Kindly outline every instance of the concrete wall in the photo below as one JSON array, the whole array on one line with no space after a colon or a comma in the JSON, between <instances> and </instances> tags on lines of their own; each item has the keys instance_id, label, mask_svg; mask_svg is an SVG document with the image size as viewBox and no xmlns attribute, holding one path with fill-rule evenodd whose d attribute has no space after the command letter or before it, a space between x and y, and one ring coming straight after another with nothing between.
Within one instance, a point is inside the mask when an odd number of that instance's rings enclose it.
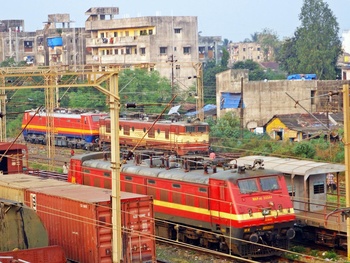
<instances>
[{"instance_id":1,"label":"concrete wall","mask_svg":"<svg viewBox=\"0 0 350 263\"><path fill-rule=\"evenodd\" d=\"M241 93L243 88L243 99L245 106L243 110L243 123L245 128L251 129L262 126L276 114L283 114L300 113L329 111L336 112L342 111L342 95L334 96L329 100L328 91L340 90L345 82L337 80L325 81L291 81L287 80L277 81L248 81L249 74L249 70L228 70L216 75L217 91L216 89L217 114L218 118L228 112L234 112L238 118L242 114L241 109L220 109L220 100L222 92ZM241 81L243 77L243 86Z\"/></svg>"}]
</instances>

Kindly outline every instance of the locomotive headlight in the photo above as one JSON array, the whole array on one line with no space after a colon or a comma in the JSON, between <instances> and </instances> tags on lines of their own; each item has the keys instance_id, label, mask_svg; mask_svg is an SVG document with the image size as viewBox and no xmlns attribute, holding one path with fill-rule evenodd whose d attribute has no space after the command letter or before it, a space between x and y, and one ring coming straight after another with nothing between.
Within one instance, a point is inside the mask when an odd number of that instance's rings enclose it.
<instances>
[{"instance_id":1,"label":"locomotive headlight","mask_svg":"<svg viewBox=\"0 0 350 263\"><path fill-rule=\"evenodd\" d=\"M262 215L265 216L270 214L270 210L265 208L265 209L262 210Z\"/></svg>"}]
</instances>

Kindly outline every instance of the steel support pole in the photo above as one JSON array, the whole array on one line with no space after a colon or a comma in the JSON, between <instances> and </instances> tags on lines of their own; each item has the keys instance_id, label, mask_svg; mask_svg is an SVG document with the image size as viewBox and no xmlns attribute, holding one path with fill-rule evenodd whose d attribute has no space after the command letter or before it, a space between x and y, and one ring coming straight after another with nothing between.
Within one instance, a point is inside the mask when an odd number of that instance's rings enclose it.
<instances>
[{"instance_id":1,"label":"steel support pole","mask_svg":"<svg viewBox=\"0 0 350 263\"><path fill-rule=\"evenodd\" d=\"M345 84L347 85L343 85L343 103L344 125L344 138L345 160L345 178L346 200L346 207L350 207L350 180L349 176L350 154L349 149L350 135L350 124L349 120L350 116L349 111L349 84ZM347 255L349 261L350 259L350 219L348 216L346 220L347 238Z\"/></svg>"}]
</instances>

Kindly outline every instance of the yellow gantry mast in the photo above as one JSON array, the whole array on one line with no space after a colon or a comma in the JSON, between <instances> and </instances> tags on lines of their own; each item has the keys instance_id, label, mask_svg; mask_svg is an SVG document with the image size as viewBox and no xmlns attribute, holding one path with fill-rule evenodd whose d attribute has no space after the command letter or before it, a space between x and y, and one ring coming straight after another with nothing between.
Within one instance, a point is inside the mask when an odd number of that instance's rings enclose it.
<instances>
[{"instance_id":1,"label":"yellow gantry mast","mask_svg":"<svg viewBox=\"0 0 350 263\"><path fill-rule=\"evenodd\" d=\"M122 242L120 204L120 166L119 143L119 134L118 130L119 124L119 118L120 102L118 94L118 83L119 67L112 67L104 71L96 71L90 70L85 66L79 66L75 65L72 69L68 66L33 67L9 68L0 68L0 107L2 116L1 120L0 135L2 141L7 140L6 131L6 103L7 99L5 94L7 90L28 89L44 89L45 95L45 105L47 117L47 157L49 169L53 169L55 160L55 142L54 144L55 129L53 119L53 113L55 105L59 105L59 99L57 90L61 88L66 89L74 87L78 88L87 87L94 87L104 94L109 97L112 135L111 148L112 188L112 226L113 241L112 245L113 249L112 254L114 263L122 261Z\"/></svg>"}]
</instances>

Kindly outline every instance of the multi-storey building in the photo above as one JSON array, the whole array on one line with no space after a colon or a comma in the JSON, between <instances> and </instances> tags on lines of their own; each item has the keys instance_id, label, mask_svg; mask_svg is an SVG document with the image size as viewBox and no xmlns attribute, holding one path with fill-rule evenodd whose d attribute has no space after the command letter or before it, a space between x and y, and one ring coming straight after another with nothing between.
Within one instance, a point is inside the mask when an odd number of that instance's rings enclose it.
<instances>
[{"instance_id":1,"label":"multi-storey building","mask_svg":"<svg viewBox=\"0 0 350 263\"><path fill-rule=\"evenodd\" d=\"M229 55L230 53L229 65L232 66L235 62L249 60L247 59L252 60L259 63L264 61L264 55L261 47L259 43L253 42L243 42L239 43L230 43L229 46Z\"/></svg>"},{"instance_id":2,"label":"multi-storey building","mask_svg":"<svg viewBox=\"0 0 350 263\"><path fill-rule=\"evenodd\" d=\"M200 62L205 63L209 61L214 61L217 63L219 62L222 56L222 54L220 48L222 48L222 37L218 36L200 36L199 34L199 48L198 46L199 58Z\"/></svg>"},{"instance_id":3,"label":"multi-storey building","mask_svg":"<svg viewBox=\"0 0 350 263\"><path fill-rule=\"evenodd\" d=\"M198 49L198 26L197 17L191 16L156 16L116 19L113 17L119 13L118 8L91 8L85 13L89 16L85 24L86 31L90 33L90 38L86 39L87 56L86 57L86 64L91 66L97 70L104 70L108 67L134 67L142 66L147 67L151 70L155 70L159 71L161 75L172 80L172 84L184 89L185 90L193 84L193 78L197 73L196 66L199 62Z\"/></svg>"},{"instance_id":4,"label":"multi-storey building","mask_svg":"<svg viewBox=\"0 0 350 263\"><path fill-rule=\"evenodd\" d=\"M2 20L2 24L0 24L0 61L4 61L13 57L16 62L25 61L29 64L41 66L46 65L79 65L85 63L85 28L70 28L71 21L68 14L54 14L48 16L48 21L43 25L43 29L35 32L24 32L24 20Z\"/></svg>"}]
</instances>

